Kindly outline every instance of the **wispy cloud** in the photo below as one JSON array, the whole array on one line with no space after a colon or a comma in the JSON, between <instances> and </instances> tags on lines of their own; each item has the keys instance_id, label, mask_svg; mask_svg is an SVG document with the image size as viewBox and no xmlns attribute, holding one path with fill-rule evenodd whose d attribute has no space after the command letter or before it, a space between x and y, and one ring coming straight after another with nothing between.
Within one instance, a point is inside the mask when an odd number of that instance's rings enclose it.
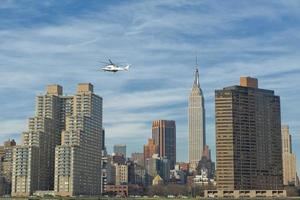
<instances>
[{"instance_id":1,"label":"wispy cloud","mask_svg":"<svg viewBox=\"0 0 300 200\"><path fill-rule=\"evenodd\" d=\"M12 137L15 137L17 133L18 134L24 131L26 127L25 123L28 121L26 119L20 120L22 119L18 120L17 119L15 120L1 120L0 125L1 129L0 130L0 139L2 140L6 140Z\"/></svg>"}]
</instances>

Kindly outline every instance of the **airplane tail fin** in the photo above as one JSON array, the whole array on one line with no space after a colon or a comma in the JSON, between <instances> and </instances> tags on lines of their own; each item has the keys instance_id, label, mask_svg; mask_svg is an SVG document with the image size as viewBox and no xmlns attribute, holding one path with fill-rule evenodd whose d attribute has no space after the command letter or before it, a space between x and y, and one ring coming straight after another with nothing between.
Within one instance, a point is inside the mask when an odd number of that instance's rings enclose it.
<instances>
[{"instance_id":1,"label":"airplane tail fin","mask_svg":"<svg viewBox=\"0 0 300 200\"><path fill-rule=\"evenodd\" d=\"M127 71L129 71L130 65L127 65L124 69Z\"/></svg>"}]
</instances>

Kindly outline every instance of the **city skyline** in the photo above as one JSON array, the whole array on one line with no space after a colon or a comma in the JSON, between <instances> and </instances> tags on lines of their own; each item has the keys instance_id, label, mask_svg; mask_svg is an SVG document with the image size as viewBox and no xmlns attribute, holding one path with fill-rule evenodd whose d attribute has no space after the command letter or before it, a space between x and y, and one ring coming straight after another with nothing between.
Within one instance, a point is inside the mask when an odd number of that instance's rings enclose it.
<instances>
[{"instance_id":1,"label":"city skyline","mask_svg":"<svg viewBox=\"0 0 300 200\"><path fill-rule=\"evenodd\" d=\"M0 27L1 41L0 56L1 61L0 114L0 142L14 138L20 144L20 133L26 129L27 118L33 115L34 97L43 91L44 86L53 83L58 83L64 86L67 93L73 93L73 85L79 82L92 82L96 88L95 92L104 98L104 123L109 153L114 144L125 143L128 148L128 156L133 152L142 152L143 146L151 135L151 122L156 119L175 119L177 128L177 161L188 161L187 99L193 79L195 51L198 51L202 89L205 95L207 120L207 143L212 150L213 160L215 160L214 97L214 90L236 84L241 75L259 78L261 87L274 90L281 98L282 123L290 125L290 132L293 137L293 147L294 153L300 152L300 124L298 118L300 111L296 109L299 97L297 93L300 61L298 40L300 29L297 22L300 18L299 10L300 6L296 1L279 1L275 3L257 2L252 4L248 2L242 4L231 1L224 4L215 1L191 2L151 2L139 3L134 1L116 4L107 3L103 5L92 0L90 5L83 5L77 1L74 6L75 11L65 12L70 9L68 3L46 1L40 5L30 6L12 1L5 1L0 7L1 13ZM106 55L132 63L133 67L128 74L107 74L96 71L100 60L104 60ZM51 11L46 15L42 15L44 10ZM141 45L142 41L149 41L149 44Z\"/></svg>"}]
</instances>

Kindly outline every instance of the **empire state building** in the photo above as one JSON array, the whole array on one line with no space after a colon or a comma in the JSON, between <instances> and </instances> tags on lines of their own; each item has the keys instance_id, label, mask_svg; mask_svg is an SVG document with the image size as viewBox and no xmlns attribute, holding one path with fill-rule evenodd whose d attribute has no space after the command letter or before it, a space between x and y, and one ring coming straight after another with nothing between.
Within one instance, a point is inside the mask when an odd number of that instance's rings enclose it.
<instances>
[{"instance_id":1,"label":"empire state building","mask_svg":"<svg viewBox=\"0 0 300 200\"><path fill-rule=\"evenodd\" d=\"M196 67L195 73L194 82L189 98L188 107L189 141L189 161L191 169L195 170L198 164L198 163L201 159L203 150L206 142L205 133L205 113L204 100L203 93L200 87L199 77L199 73L197 68Z\"/></svg>"}]
</instances>

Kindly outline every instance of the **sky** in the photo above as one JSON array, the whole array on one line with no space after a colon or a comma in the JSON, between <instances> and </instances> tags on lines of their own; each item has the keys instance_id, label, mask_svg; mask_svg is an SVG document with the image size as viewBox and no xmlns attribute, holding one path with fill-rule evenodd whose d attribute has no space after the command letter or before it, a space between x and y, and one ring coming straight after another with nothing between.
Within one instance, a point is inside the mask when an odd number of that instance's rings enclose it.
<instances>
[{"instance_id":1,"label":"sky","mask_svg":"<svg viewBox=\"0 0 300 200\"><path fill-rule=\"evenodd\" d=\"M110 153L114 144L123 143L127 144L127 154L134 152L142 152L143 146L151 136L151 122L156 119L176 120L177 132L177 161L188 161L188 141L187 108L188 98L193 82L196 54L198 58L201 87L204 93L206 110L207 142L215 156L214 90L239 84L239 76L250 76L258 78L260 88L275 90L275 93L281 97L281 113L282 123L290 126L293 142L293 150L298 159L298 169L300 169L300 111L299 107L300 91L300 0L284 0L270 1L266 0L238 1L233 0L221 1L210 0L188 1L177 0L151 1L133 1L67 0L61 1L1 0L0 7L0 142L10 138L20 142L21 133L27 130L27 118L34 116L35 96L44 93L47 84L59 84L63 86L65 94L74 94L78 83L91 82L96 93L103 97L103 117L106 134L106 146ZM109 58L114 61L133 64L131 70L127 72L114 74L101 72L101 62Z\"/></svg>"}]
</instances>

